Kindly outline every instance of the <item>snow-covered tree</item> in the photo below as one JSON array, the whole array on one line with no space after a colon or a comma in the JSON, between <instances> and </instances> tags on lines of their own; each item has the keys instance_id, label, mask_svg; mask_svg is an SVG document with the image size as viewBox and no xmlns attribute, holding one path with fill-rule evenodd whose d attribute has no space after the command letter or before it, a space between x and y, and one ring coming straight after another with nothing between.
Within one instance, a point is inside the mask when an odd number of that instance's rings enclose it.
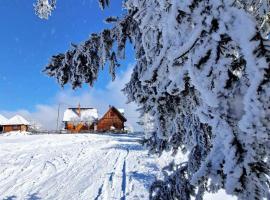
<instances>
[{"instance_id":1,"label":"snow-covered tree","mask_svg":"<svg viewBox=\"0 0 270 200\"><path fill-rule=\"evenodd\" d=\"M153 132L155 132L154 117L153 117L148 113L144 113L140 118L139 122L137 123L142 126L143 130L143 131L145 134L145 138L147 139L152 136Z\"/></svg>"},{"instance_id":2,"label":"snow-covered tree","mask_svg":"<svg viewBox=\"0 0 270 200\"><path fill-rule=\"evenodd\" d=\"M144 113L148 113L154 117L156 130L144 141L150 148L151 152L160 153L165 150L182 151L188 155L188 160L180 165L172 164L164 170L165 179L157 181L150 187L150 199L189 199L193 196L202 200L204 192L215 192L223 187L228 194L235 195L241 200L270 198L270 98L270 43L267 38L269 34L269 14L270 6L268 0L137 0L128 0L123 4L126 11L124 17L120 18L111 17L106 20L112 23L112 28L93 35L82 44L74 45L65 53L53 56L45 71L48 75L56 78L62 86L70 82L75 89L85 83L93 85L104 65L109 62L110 72L115 78L115 67L119 66L117 59L124 59L126 42L130 41L134 47L136 59L136 64L130 81L123 90L131 101L136 102ZM102 6L107 6L109 2L104 0Z\"/></svg>"}]
</instances>

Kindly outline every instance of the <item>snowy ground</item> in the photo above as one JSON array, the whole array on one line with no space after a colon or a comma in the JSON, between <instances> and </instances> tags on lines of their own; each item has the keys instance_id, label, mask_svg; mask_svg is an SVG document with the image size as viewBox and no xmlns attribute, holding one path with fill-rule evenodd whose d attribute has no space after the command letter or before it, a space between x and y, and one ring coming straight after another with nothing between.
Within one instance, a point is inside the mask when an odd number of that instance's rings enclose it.
<instances>
[{"instance_id":1,"label":"snowy ground","mask_svg":"<svg viewBox=\"0 0 270 200\"><path fill-rule=\"evenodd\" d=\"M159 170L154 164L154 158L147 156L147 153L137 142L138 137L121 135L122 136L92 135L52 135L30 136L17 134L13 136L0 136L0 143L0 199L77 199L87 199L91 200L104 199L147 199L147 188L154 179L154 174Z\"/></svg>"},{"instance_id":2,"label":"snowy ground","mask_svg":"<svg viewBox=\"0 0 270 200\"><path fill-rule=\"evenodd\" d=\"M50 199L56 199L60 200L64 199L85 200L109 200L118 199L124 200L128 199L137 200L148 199L147 189L158 173L161 166L162 160L148 155L138 142L139 136L133 135L92 135L88 134L70 135L25 135L15 134L10 136L2 135L0 137L0 199L11 200L17 200L25 199L29 200ZM208 197L207 199L221 199L222 194L218 194L220 198L212 198Z\"/></svg>"}]
</instances>

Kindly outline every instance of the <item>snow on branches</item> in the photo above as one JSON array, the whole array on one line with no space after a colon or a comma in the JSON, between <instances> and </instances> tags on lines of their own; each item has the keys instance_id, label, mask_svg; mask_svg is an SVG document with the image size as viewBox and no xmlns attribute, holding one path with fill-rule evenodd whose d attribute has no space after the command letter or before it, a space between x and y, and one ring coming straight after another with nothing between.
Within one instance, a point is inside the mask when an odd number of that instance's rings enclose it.
<instances>
[{"instance_id":1,"label":"snow on branches","mask_svg":"<svg viewBox=\"0 0 270 200\"><path fill-rule=\"evenodd\" d=\"M87 83L92 86L94 82L97 79L100 68L101 70L107 61L109 63L110 71L113 80L115 77L115 68L119 66L117 59L117 57L124 59L125 47L127 40L131 38L131 31L135 31L138 29L137 24L133 19L134 12L130 12L124 19L115 22L116 26L110 30L109 29L103 30L103 32L99 34L92 34L90 38L86 41L79 45L75 45L73 44L71 49L64 54L59 54L52 57L51 61L44 71L50 76L56 77L61 85L65 85L68 81L72 83L73 88L80 87L82 83ZM117 50L114 49L114 43L117 43Z\"/></svg>"},{"instance_id":2,"label":"snow on branches","mask_svg":"<svg viewBox=\"0 0 270 200\"><path fill-rule=\"evenodd\" d=\"M270 1L268 0L238 0L234 2L241 8L243 8L254 16L257 22L259 29L260 27L261 32L264 37L268 37L268 36L270 32Z\"/></svg>"},{"instance_id":3,"label":"snow on branches","mask_svg":"<svg viewBox=\"0 0 270 200\"><path fill-rule=\"evenodd\" d=\"M37 15L42 19L48 19L52 12L56 7L56 0L37 0L36 4L34 4L34 6L36 14Z\"/></svg>"},{"instance_id":4,"label":"snow on branches","mask_svg":"<svg viewBox=\"0 0 270 200\"><path fill-rule=\"evenodd\" d=\"M131 101L136 102L144 113L148 113L154 118L155 130L146 138L145 142L152 152L159 153L165 150L182 151L188 155L188 160L180 165L174 165L170 166L171 173L165 173L165 179L155 182L151 188L150 198L159 199L170 197L177 199L189 199L194 196L200 199L205 191L214 192L222 188L229 194L236 195L241 200L270 198L270 158L270 43L266 36L269 34L269 1L256 0L244 1L220 0L126 0L125 5L127 12L122 19L113 18L113 28L91 36L88 40L79 45L73 45L66 53L53 56L45 71L50 76L57 78L60 84L72 83L74 88L78 87L85 83L92 85L97 78L99 70L109 62L111 75L115 77L115 69L118 65L117 59L123 59L127 39L134 45L136 59L136 64L130 81L123 90Z\"/></svg>"},{"instance_id":5,"label":"snow on branches","mask_svg":"<svg viewBox=\"0 0 270 200\"><path fill-rule=\"evenodd\" d=\"M34 8L37 16L41 18L42 19L47 19L51 16L52 12L56 7L56 0L37 0L36 4L34 4ZM110 0L99 0L100 7L103 9L109 6Z\"/></svg>"}]
</instances>

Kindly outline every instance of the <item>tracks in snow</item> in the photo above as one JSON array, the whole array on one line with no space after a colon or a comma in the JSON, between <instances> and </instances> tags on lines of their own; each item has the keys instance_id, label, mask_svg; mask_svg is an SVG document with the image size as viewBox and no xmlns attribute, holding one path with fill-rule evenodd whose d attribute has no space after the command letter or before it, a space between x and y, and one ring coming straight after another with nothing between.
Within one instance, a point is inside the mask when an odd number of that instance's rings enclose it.
<instances>
[{"instance_id":1,"label":"tracks in snow","mask_svg":"<svg viewBox=\"0 0 270 200\"><path fill-rule=\"evenodd\" d=\"M42 199L55 199L86 200L90 199L97 200L120 200L137 199L141 200L146 199L142 194L147 194L147 191L141 183L140 177L132 175L132 171L141 171L144 164L147 152L139 150L139 145L134 137L124 136L84 135L45 135L43 136L9 137L5 138L0 138L0 144L2 148L0 151L0 170L1 174L0 181L0 199L5 199L14 195L18 199L26 199L31 194L35 194ZM8 152L4 149L11 149ZM137 190L140 195L136 194ZM14 148L10 148L11 144Z\"/></svg>"},{"instance_id":2,"label":"tracks in snow","mask_svg":"<svg viewBox=\"0 0 270 200\"><path fill-rule=\"evenodd\" d=\"M126 164L127 158L129 154L129 149L127 149L127 153L124 159L124 161L122 171L122 194L123 194L121 198L121 200L126 200L126 193L127 177L127 173Z\"/></svg>"},{"instance_id":3,"label":"tracks in snow","mask_svg":"<svg viewBox=\"0 0 270 200\"><path fill-rule=\"evenodd\" d=\"M105 185L102 184L99 189L98 192L98 194L95 199L96 200L100 199L99 198L102 194L103 186Z\"/></svg>"},{"instance_id":4,"label":"tracks in snow","mask_svg":"<svg viewBox=\"0 0 270 200\"><path fill-rule=\"evenodd\" d=\"M95 200L108 199L113 199L126 200L127 182L127 175L128 177L127 170L127 158L129 154L129 149L124 150L126 151L119 151L114 162L111 163L111 166L108 166L108 171L104 177L103 176L103 181L98 188L97 194L95 198L94 197Z\"/></svg>"}]
</instances>

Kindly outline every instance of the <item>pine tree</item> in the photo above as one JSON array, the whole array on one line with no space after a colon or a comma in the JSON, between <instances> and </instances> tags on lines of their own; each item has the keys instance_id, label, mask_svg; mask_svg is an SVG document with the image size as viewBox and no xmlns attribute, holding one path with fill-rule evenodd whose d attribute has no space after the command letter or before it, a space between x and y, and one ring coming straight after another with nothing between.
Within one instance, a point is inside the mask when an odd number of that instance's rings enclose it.
<instances>
[{"instance_id":1,"label":"pine tree","mask_svg":"<svg viewBox=\"0 0 270 200\"><path fill-rule=\"evenodd\" d=\"M172 164L164 169L165 179L154 182L150 190L150 199L189 199L193 196L202 200L204 192L215 192L223 187L228 194L235 195L241 200L270 198L270 52L270 43L267 37L269 33L269 1L253 0L140 0L127 0L124 5L126 12L123 18L110 18L106 21L113 23L113 27L93 35L80 45L73 45L66 53L53 56L50 62L44 71L50 76L55 77L62 86L70 82L74 88L79 87L84 83L93 85L98 76L99 71L108 62L113 79L115 75L115 68L119 66L118 59L125 59L125 45L129 41L134 45L136 64L130 81L123 90L130 101L134 101L140 106L143 113L148 113L154 117L155 131L144 141L152 153L161 153L166 150L181 151L187 154L188 160L178 165ZM102 7L108 6L109 1L100 1Z\"/></svg>"}]
</instances>

